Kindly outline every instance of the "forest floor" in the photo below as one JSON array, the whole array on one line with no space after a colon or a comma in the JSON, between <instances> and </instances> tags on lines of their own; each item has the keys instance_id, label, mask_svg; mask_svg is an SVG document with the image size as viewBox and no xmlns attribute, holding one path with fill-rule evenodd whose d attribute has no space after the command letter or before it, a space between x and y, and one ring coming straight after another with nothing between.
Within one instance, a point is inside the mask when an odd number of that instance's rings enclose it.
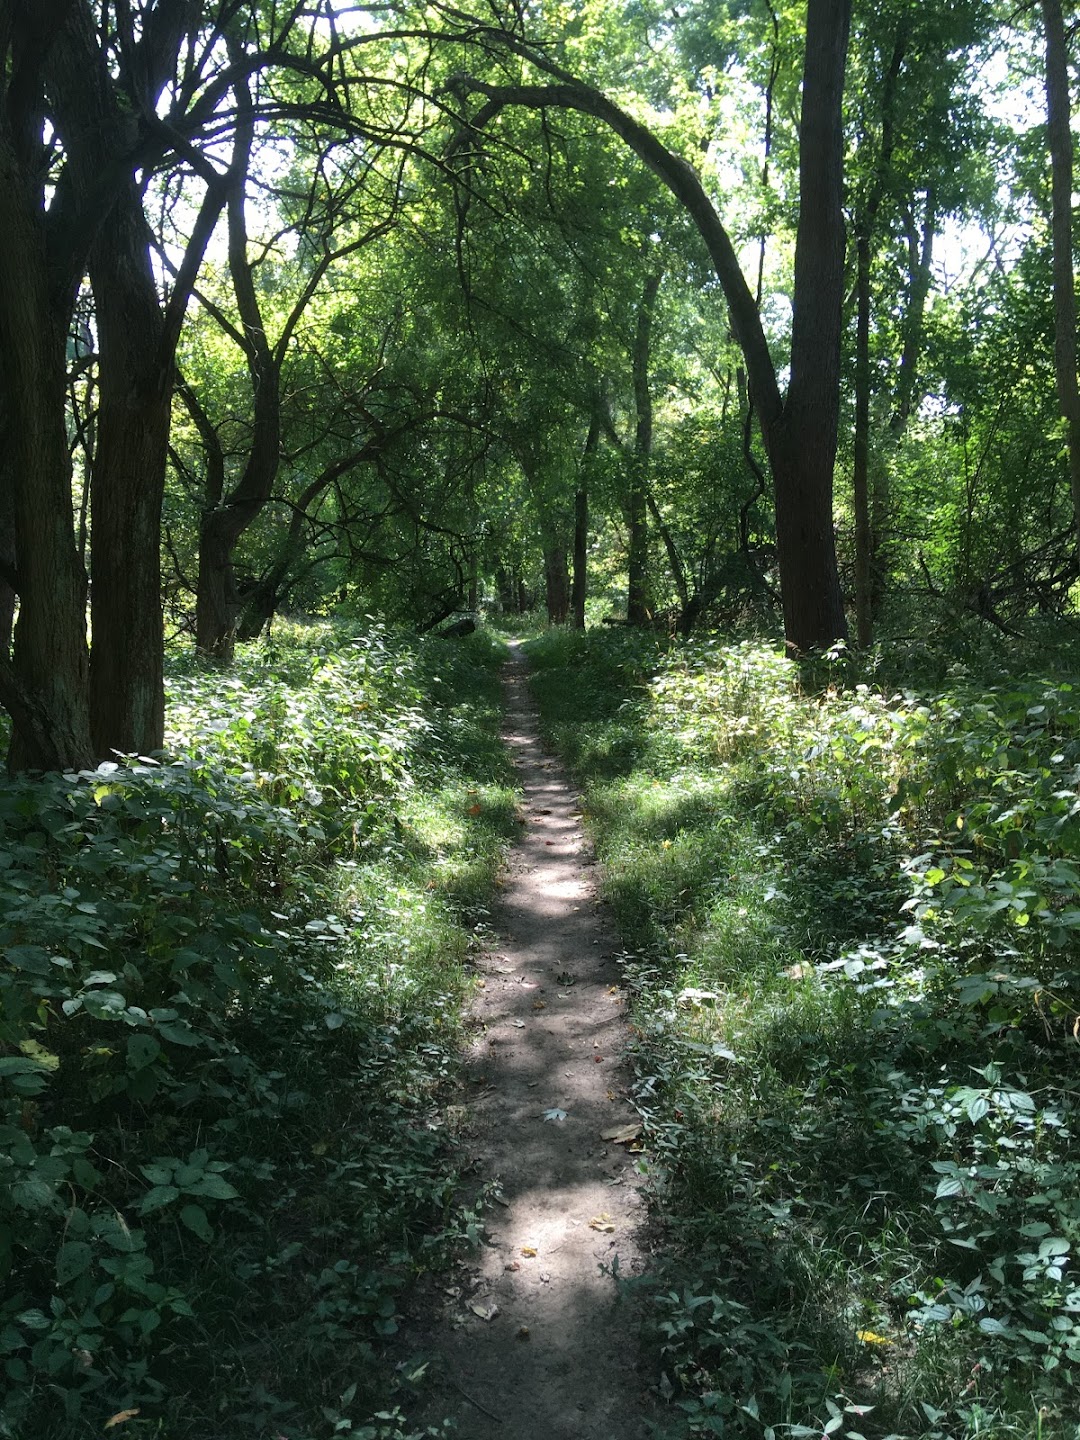
<instances>
[{"instance_id":1,"label":"forest floor","mask_svg":"<svg viewBox=\"0 0 1080 1440\"><path fill-rule=\"evenodd\" d=\"M646 1217L631 1152L615 1132L638 1133L620 1057L627 1031L613 938L596 902L577 797L559 763L542 751L521 648L515 643L505 670L507 709L504 737L517 766L524 798L522 836L510 855L471 1014L471 1042L465 1059L461 1142L478 1183L494 1186L495 1203L480 1248L455 1277L439 1276L414 1297L404 1339L412 1350L431 1357L424 1419L453 1416L456 1435L474 1440L638 1440L646 1434L650 1397L637 1346L634 1309L613 1278L637 1276L647 1265Z\"/></svg>"}]
</instances>

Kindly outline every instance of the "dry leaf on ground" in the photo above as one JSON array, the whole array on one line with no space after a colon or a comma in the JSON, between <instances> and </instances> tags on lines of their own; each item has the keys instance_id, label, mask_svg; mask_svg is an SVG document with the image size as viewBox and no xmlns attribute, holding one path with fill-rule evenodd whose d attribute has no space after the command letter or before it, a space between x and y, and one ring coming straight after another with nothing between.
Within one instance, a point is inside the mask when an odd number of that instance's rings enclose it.
<instances>
[{"instance_id":1,"label":"dry leaf on ground","mask_svg":"<svg viewBox=\"0 0 1080 1440\"><path fill-rule=\"evenodd\" d=\"M619 1144L628 1143L640 1137L642 1130L642 1123L638 1121L610 1128L601 1132L601 1139Z\"/></svg>"}]
</instances>

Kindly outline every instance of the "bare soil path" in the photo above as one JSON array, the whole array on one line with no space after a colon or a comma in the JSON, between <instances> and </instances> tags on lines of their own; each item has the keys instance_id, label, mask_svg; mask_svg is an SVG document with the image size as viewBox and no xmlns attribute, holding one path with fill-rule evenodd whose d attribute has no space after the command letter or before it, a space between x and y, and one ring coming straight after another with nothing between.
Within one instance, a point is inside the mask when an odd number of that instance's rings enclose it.
<instances>
[{"instance_id":1,"label":"bare soil path","mask_svg":"<svg viewBox=\"0 0 1080 1440\"><path fill-rule=\"evenodd\" d=\"M501 1199L489 1221L484 1243L465 1271L438 1291L440 1313L408 1336L434 1358L427 1412L454 1416L457 1436L476 1440L644 1440L651 1405L636 1349L636 1319L628 1302L619 1298L609 1269L629 1277L645 1267L644 1214L631 1152L604 1134L633 1123L619 1056L627 1037L612 938L597 911L577 798L559 764L542 750L521 651L515 642L505 672L508 708L504 737L520 772L526 823L510 858L494 923L499 942L479 961L482 975L465 1078L470 1113L463 1142L481 1177L499 1181Z\"/></svg>"}]
</instances>

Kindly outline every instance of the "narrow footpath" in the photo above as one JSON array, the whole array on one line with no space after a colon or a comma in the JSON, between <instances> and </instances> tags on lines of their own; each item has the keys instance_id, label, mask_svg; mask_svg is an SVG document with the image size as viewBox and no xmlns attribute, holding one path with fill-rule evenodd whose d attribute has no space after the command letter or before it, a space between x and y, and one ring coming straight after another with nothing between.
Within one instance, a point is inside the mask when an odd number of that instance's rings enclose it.
<instances>
[{"instance_id":1,"label":"narrow footpath","mask_svg":"<svg viewBox=\"0 0 1080 1440\"><path fill-rule=\"evenodd\" d=\"M429 1415L453 1415L460 1440L644 1440L650 1405L648 1382L636 1352L636 1320L630 1303L618 1297L612 1270L627 1278L644 1269L644 1212L629 1144L635 1128L619 1057L627 1036L612 936L597 913L577 798L559 764L542 751L522 655L516 641L505 670L507 713L504 739L520 772L526 823L508 865L494 924L499 942L480 960L481 986L473 1012L474 1038L465 1069L469 1118L463 1143L480 1176L500 1186L482 1246L460 1274L438 1293L443 1312L414 1337L432 1357Z\"/></svg>"}]
</instances>

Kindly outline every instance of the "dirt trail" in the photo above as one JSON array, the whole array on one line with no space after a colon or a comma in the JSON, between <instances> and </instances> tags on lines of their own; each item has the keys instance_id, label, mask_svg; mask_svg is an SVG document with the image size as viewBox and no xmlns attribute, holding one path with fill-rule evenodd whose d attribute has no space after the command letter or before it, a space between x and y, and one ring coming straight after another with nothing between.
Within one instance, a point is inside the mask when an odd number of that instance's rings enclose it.
<instances>
[{"instance_id":1,"label":"dirt trail","mask_svg":"<svg viewBox=\"0 0 1080 1440\"><path fill-rule=\"evenodd\" d=\"M484 1243L463 1274L437 1292L443 1313L409 1336L433 1357L426 1408L430 1415L454 1415L458 1437L487 1440L643 1440L650 1407L646 1379L637 1365L635 1317L601 1264L628 1276L642 1270L644 1213L628 1148L602 1139L602 1133L636 1118L626 1101L619 1054L626 1037L612 939L596 912L577 800L559 764L542 752L521 651L515 642L505 672L508 710L504 737L521 775L527 824L511 855L494 924L499 944L481 960L482 986L474 1009L475 1035L465 1071L470 1117L464 1143L481 1176L500 1182L502 1200L489 1218Z\"/></svg>"}]
</instances>

